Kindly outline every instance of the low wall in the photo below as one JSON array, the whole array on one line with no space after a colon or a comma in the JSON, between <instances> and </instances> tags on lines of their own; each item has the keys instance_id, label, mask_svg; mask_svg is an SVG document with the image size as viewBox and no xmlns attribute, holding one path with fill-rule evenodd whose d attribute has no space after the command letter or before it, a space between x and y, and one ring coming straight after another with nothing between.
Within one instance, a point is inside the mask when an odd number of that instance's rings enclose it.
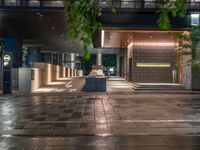
<instances>
[{"instance_id":1,"label":"low wall","mask_svg":"<svg viewBox=\"0 0 200 150\"><path fill-rule=\"evenodd\" d=\"M77 76L76 73L76 69L65 68L57 65L53 65L48 63L34 63L33 68L12 68L12 90L20 91L21 92L32 92L39 88L43 86L45 86L54 81L57 80L62 77L73 77ZM3 81L2 70L0 70L0 90L2 90L2 83Z\"/></svg>"}]
</instances>

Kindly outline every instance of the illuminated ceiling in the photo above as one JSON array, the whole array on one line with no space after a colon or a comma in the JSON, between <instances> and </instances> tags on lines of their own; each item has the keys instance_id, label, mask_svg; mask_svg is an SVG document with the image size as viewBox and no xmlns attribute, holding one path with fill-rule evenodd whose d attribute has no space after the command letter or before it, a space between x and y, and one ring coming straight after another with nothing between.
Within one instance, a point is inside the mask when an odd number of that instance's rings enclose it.
<instances>
[{"instance_id":1,"label":"illuminated ceiling","mask_svg":"<svg viewBox=\"0 0 200 150\"><path fill-rule=\"evenodd\" d=\"M155 44L158 46L166 46L171 44L172 43L178 43L178 34L182 32L183 31L176 31L170 32L166 31L140 30L104 30L104 36L101 38L105 40L103 40L102 47L107 48L127 48L127 47L130 43L134 43L136 45L146 45L146 46L150 45Z\"/></svg>"}]
</instances>

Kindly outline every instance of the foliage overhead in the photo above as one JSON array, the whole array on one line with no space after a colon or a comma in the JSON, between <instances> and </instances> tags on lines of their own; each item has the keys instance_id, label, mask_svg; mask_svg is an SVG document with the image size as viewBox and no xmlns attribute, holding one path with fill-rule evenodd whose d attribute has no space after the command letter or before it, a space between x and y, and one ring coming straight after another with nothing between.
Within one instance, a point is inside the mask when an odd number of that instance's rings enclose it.
<instances>
[{"instance_id":1,"label":"foliage overhead","mask_svg":"<svg viewBox=\"0 0 200 150\"><path fill-rule=\"evenodd\" d=\"M200 61L198 61L197 57L200 56L199 42L200 40L200 28L199 26L195 26L191 28L191 33L187 32L182 33L179 37L182 42L181 46L177 47L178 52L184 55L192 55L191 60L188 60L188 64L192 66L192 68L196 70L200 70Z\"/></svg>"},{"instance_id":2,"label":"foliage overhead","mask_svg":"<svg viewBox=\"0 0 200 150\"><path fill-rule=\"evenodd\" d=\"M157 12L158 16L159 14L158 24L161 29L165 30L169 30L171 29L171 25L169 16L172 15L174 17L184 17L186 12L186 0L159 0L158 4L159 10Z\"/></svg>"},{"instance_id":3,"label":"foliage overhead","mask_svg":"<svg viewBox=\"0 0 200 150\"><path fill-rule=\"evenodd\" d=\"M68 25L69 35L73 38L78 38L82 41L83 45L83 51L84 49L83 57L84 59L89 60L91 56L88 50L88 47L92 42L93 35L102 27L101 22L100 24L97 20L97 17L101 16L101 9L99 5L98 0L65 0L64 2L65 6L65 10L67 14Z\"/></svg>"}]
</instances>

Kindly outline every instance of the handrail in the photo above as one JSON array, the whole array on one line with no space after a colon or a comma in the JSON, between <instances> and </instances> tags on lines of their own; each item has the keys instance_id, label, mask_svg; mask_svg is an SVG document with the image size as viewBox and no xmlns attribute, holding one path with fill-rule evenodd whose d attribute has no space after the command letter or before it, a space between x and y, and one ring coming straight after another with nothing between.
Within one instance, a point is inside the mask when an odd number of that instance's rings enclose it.
<instances>
[{"instance_id":1,"label":"handrail","mask_svg":"<svg viewBox=\"0 0 200 150\"><path fill-rule=\"evenodd\" d=\"M0 8L41 8L59 8L64 9L64 7L63 0L0 0ZM102 8L123 8L128 9L126 8L137 9L155 9L158 7L157 2L157 0L98 0L99 3ZM190 10L200 10L200 2L192 0L188 0L186 3L187 9Z\"/></svg>"}]
</instances>

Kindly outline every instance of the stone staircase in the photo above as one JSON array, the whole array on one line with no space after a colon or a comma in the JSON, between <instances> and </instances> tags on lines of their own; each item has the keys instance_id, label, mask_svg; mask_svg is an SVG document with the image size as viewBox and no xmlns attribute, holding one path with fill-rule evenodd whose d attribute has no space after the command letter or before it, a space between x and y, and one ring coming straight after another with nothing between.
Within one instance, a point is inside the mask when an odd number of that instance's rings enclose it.
<instances>
[{"instance_id":1,"label":"stone staircase","mask_svg":"<svg viewBox=\"0 0 200 150\"><path fill-rule=\"evenodd\" d=\"M133 89L137 91L138 89L138 91L141 90L161 90L176 91L183 91L185 90L183 86L182 85L182 84L166 83L133 83Z\"/></svg>"}]
</instances>

